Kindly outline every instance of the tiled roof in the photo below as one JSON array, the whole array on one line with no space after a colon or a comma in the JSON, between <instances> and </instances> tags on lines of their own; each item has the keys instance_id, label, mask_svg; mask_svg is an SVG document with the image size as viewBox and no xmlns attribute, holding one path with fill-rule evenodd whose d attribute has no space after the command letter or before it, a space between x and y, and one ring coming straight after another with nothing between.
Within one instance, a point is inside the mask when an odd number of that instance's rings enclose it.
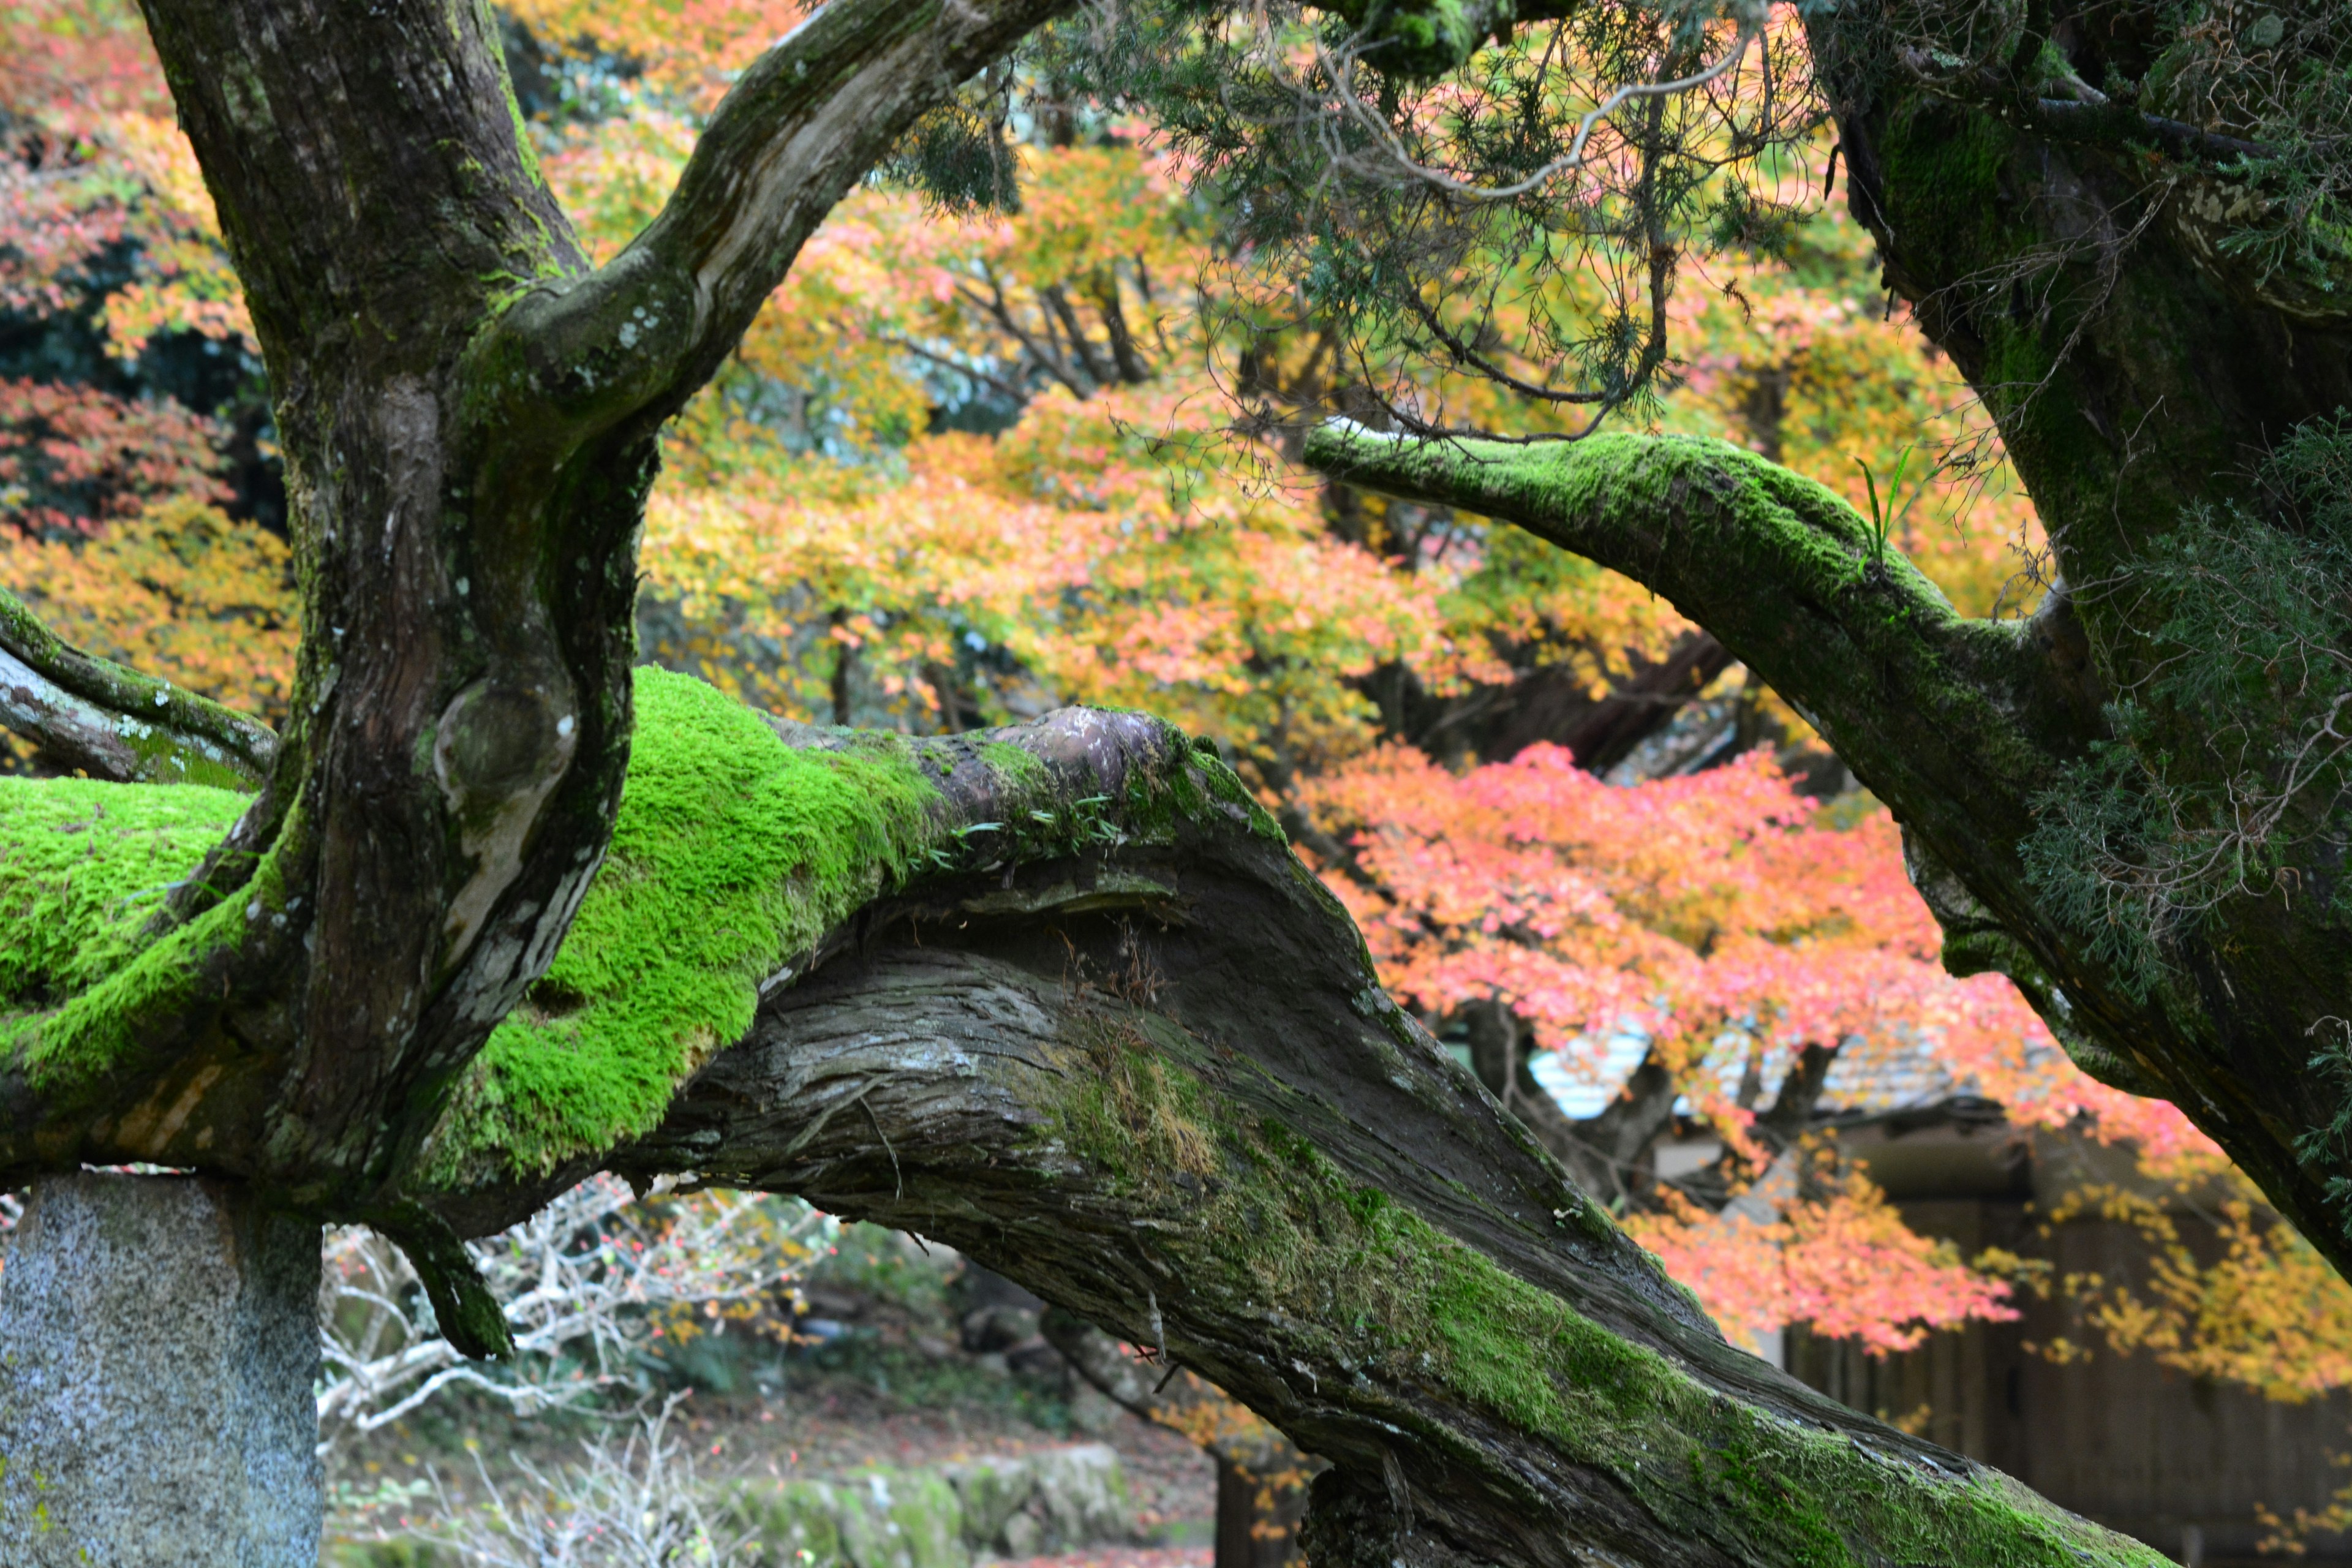
<instances>
[{"instance_id":1,"label":"tiled roof","mask_svg":"<svg viewBox=\"0 0 2352 1568\"><path fill-rule=\"evenodd\" d=\"M1973 1082L1957 1076L1935 1054L1929 1043L1916 1037L1904 1041L1849 1042L1832 1066L1817 1110L1822 1115L1874 1114L1929 1107L1981 1092ZM1614 1036L1594 1055L1570 1064L1547 1055L1534 1061L1535 1075L1569 1116L1580 1119L1596 1115L1613 1098L1643 1058L1646 1042L1637 1034ZM1769 1053L1760 1073L1767 1091L1759 1109L1767 1108L1788 1065L1785 1053ZM1736 1058L1726 1066L1727 1087L1735 1082L1741 1065Z\"/></svg>"}]
</instances>

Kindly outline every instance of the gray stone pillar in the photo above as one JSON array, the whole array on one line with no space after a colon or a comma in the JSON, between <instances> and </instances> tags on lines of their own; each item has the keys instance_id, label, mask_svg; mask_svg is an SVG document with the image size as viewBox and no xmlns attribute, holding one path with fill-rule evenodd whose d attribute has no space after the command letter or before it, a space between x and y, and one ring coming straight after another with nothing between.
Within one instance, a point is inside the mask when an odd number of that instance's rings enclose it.
<instances>
[{"instance_id":1,"label":"gray stone pillar","mask_svg":"<svg viewBox=\"0 0 2352 1568\"><path fill-rule=\"evenodd\" d=\"M257 1209L235 1184L194 1178L85 1173L38 1182L0 1268L0 1563L30 1568L315 1568L321 1528L322 1482L315 1448L320 1235L316 1225Z\"/></svg>"}]
</instances>

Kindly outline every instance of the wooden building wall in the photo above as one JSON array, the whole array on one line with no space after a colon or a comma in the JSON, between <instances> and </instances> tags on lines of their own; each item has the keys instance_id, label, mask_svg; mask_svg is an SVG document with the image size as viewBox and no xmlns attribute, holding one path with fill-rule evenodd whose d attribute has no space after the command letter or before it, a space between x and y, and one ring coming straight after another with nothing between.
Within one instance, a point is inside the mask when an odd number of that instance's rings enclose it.
<instances>
[{"instance_id":1,"label":"wooden building wall","mask_svg":"<svg viewBox=\"0 0 2352 1568\"><path fill-rule=\"evenodd\" d=\"M2068 1322L2063 1304L2022 1299L2021 1321L1936 1333L1914 1352L1872 1359L1852 1342L1827 1341L1792 1329L1784 1344L1789 1370L1825 1393L2004 1469L2058 1503L2131 1534L2197 1568L2291 1561L2257 1555L2260 1506L2286 1516L2298 1507L2316 1509L2352 1480L2352 1397L2288 1405L2164 1367L2146 1352L2122 1357ZM1902 1201L1900 1207L1916 1230L1954 1240L1965 1255L1991 1244L2049 1258L2057 1273L2096 1271L2111 1279L2144 1277L2146 1245L2130 1226L2095 1219L2066 1223L2044 1235L2024 1192ZM2313 1537L2305 1563L2352 1564L2352 1537ZM2093 1353L2063 1365L2031 1350L2063 1334Z\"/></svg>"}]
</instances>

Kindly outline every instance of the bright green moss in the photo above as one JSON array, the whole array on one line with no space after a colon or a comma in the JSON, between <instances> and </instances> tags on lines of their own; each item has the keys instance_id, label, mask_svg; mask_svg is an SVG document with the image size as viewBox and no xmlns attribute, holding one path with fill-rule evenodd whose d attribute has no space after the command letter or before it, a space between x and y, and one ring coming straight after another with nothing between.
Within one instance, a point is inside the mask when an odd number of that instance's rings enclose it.
<instances>
[{"instance_id":1,"label":"bright green moss","mask_svg":"<svg viewBox=\"0 0 2352 1568\"><path fill-rule=\"evenodd\" d=\"M1744 1404L1706 1384L1670 1359L1608 1331L1370 1188L1356 1184L1307 1141L1268 1119L1243 1128L1220 1114L1231 1109L1181 1063L1187 1047L1165 1022L1140 1016L1089 1021L1072 1040L1092 1072L1077 1074L1053 1134L1129 1195L1166 1194L1171 1219L1153 1232L1181 1254L1162 1260L1298 1338L1292 1351L1402 1389L1436 1383L1581 1467L1611 1476L1675 1535L1715 1543L1733 1560L1825 1568L1877 1563L2154 1568L2161 1555L2065 1514L1993 1471L1952 1472ZM1400 1400L1383 1415L1410 1430L1427 1426L1423 1406Z\"/></svg>"},{"instance_id":2,"label":"bright green moss","mask_svg":"<svg viewBox=\"0 0 2352 1568\"><path fill-rule=\"evenodd\" d=\"M154 786L75 780L0 779L0 1047L21 1055L36 1083L53 1092L66 1091L74 1079L93 1079L135 1044L139 1020L192 983L194 954L209 949L243 903L217 908L162 942L142 948L141 934L171 887L192 873L245 809L247 796L197 785Z\"/></svg>"},{"instance_id":3,"label":"bright green moss","mask_svg":"<svg viewBox=\"0 0 2352 1568\"><path fill-rule=\"evenodd\" d=\"M984 742L978 748L982 759L1003 784L1009 787L1048 788L1048 774L1042 761L1022 748L1001 742Z\"/></svg>"},{"instance_id":4,"label":"bright green moss","mask_svg":"<svg viewBox=\"0 0 2352 1568\"><path fill-rule=\"evenodd\" d=\"M791 749L749 708L698 681L648 668L636 674L636 739L608 855L548 973L495 1033L468 1072L427 1163L433 1179L455 1180L487 1157L517 1173L535 1173L652 1128L684 1076L750 1026L762 981L810 950L823 933L902 878L929 842L935 789L914 763Z\"/></svg>"},{"instance_id":5,"label":"bright green moss","mask_svg":"<svg viewBox=\"0 0 2352 1568\"><path fill-rule=\"evenodd\" d=\"M824 934L912 873L1058 857L1118 841L1124 830L1106 796L1060 802L1045 765L1014 745L983 743L978 760L993 776L1003 823L951 828L926 766L946 773L958 764L952 749L892 736L846 735L834 750L792 748L754 711L698 681L649 668L636 677L636 742L607 855L549 970L464 1073L425 1160L428 1182L536 1173L650 1128L685 1076L750 1026L761 983L805 954ZM189 875L245 810L247 797L214 788L0 780L0 1037L45 1088L98 1081L199 985L206 957L243 940L248 921L282 919L293 902L267 856L238 897L217 903L161 941L142 946L144 925L172 885ZM1179 752L1180 766L1135 769L1136 788L1164 811L1224 815L1240 784L1209 755Z\"/></svg>"},{"instance_id":6,"label":"bright green moss","mask_svg":"<svg viewBox=\"0 0 2352 1568\"><path fill-rule=\"evenodd\" d=\"M190 873L246 808L247 797L224 790L197 786L156 787L72 779L35 780L0 776L0 926L9 936L0 947L0 1014L48 1005L86 989L115 972L136 949L138 935L171 886Z\"/></svg>"}]
</instances>

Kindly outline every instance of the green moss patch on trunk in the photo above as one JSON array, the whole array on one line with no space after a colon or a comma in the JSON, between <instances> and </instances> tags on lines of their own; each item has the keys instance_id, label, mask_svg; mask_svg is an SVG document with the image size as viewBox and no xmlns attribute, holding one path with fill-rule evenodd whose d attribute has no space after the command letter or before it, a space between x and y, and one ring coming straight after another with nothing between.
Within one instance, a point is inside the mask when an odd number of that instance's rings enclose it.
<instances>
[{"instance_id":1,"label":"green moss patch on trunk","mask_svg":"<svg viewBox=\"0 0 2352 1568\"><path fill-rule=\"evenodd\" d=\"M629 770L607 855L551 966L469 1067L426 1159L428 1180L455 1184L488 1160L516 1173L543 1172L653 1127L682 1078L749 1028L763 982L813 950L824 933L902 879L931 841L935 787L913 761L788 747L756 712L701 682L649 668L636 675L637 726Z\"/></svg>"},{"instance_id":2,"label":"green moss patch on trunk","mask_svg":"<svg viewBox=\"0 0 2352 1568\"><path fill-rule=\"evenodd\" d=\"M1423 1453L1452 1452L1540 1509L1546 1500L1487 1439L1445 1425L1444 1413L1470 1405L1576 1468L1605 1476L1676 1538L1707 1542L1736 1562L1800 1565L1984 1564L2154 1568L2161 1555L2055 1509L2005 1477L1956 1459L1942 1467L1736 1400L1662 1353L1610 1331L1346 1173L1329 1157L1276 1121L1244 1113L1184 1063L1202 1050L1170 1021L1141 1011L1105 1011L1071 1030L1072 1085L1049 1132L1127 1204L1168 1210L1152 1233L1181 1257L1161 1255L1192 1290L1264 1325L1272 1359L1351 1381L1354 1400ZM1181 1304L1170 1303L1171 1338L1186 1357Z\"/></svg>"}]
</instances>

